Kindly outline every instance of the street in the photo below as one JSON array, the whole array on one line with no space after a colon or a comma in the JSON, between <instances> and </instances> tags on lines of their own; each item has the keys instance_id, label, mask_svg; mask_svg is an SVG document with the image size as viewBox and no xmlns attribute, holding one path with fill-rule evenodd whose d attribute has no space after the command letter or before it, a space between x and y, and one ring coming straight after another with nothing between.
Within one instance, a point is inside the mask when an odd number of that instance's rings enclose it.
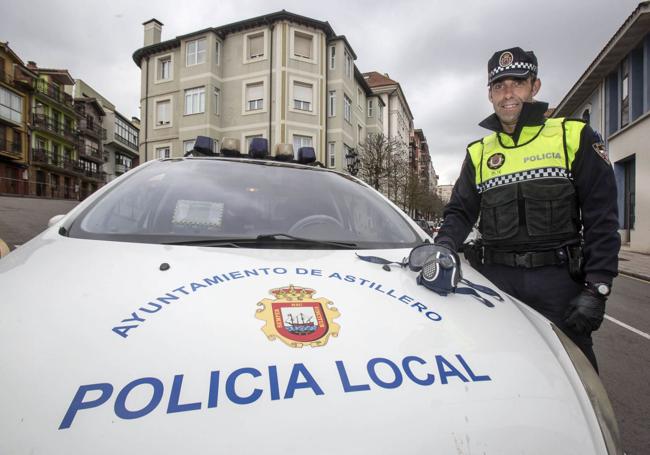
<instances>
[{"instance_id":1,"label":"street","mask_svg":"<svg viewBox=\"0 0 650 455\"><path fill-rule=\"evenodd\" d=\"M615 279L612 292L607 304L607 316L600 330L596 332L593 338L600 369L600 375L607 390L618 419L624 447L628 455L642 455L650 452L650 385L647 374L650 369L650 340L612 321L611 318L624 323L646 334L650 333L650 283L638 279L620 275Z\"/></svg>"},{"instance_id":2,"label":"street","mask_svg":"<svg viewBox=\"0 0 650 455\"><path fill-rule=\"evenodd\" d=\"M621 275L615 279L612 294L608 301L606 319L601 328L594 336L595 351L599 362L601 376L613 405L620 427L624 449L628 455L644 455L650 453L650 385L647 373L650 369L650 289L650 282ZM10 246L21 245L46 228L48 219L55 215L65 213L76 206L77 201L48 200L28 198L0 197L0 238L6 241ZM630 329L636 329L639 333Z\"/></svg>"}]
</instances>

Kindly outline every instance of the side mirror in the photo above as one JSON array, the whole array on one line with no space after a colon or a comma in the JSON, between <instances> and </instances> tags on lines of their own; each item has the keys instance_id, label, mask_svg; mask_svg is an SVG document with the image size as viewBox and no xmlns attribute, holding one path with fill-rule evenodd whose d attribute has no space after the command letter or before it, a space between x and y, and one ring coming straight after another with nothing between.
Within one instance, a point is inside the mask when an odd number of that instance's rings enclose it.
<instances>
[{"instance_id":1,"label":"side mirror","mask_svg":"<svg viewBox=\"0 0 650 455\"><path fill-rule=\"evenodd\" d=\"M48 222L48 227L50 227L59 222L65 215L64 214L60 214L52 217Z\"/></svg>"}]
</instances>

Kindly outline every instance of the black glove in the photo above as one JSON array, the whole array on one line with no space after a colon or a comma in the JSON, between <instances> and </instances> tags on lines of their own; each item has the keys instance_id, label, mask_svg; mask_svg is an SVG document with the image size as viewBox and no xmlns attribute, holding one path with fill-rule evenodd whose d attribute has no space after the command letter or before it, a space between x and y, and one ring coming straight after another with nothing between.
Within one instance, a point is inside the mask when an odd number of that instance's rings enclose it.
<instances>
[{"instance_id":1,"label":"black glove","mask_svg":"<svg viewBox=\"0 0 650 455\"><path fill-rule=\"evenodd\" d=\"M565 322L568 328L581 335L588 335L599 328L604 318L606 298L597 294L590 289L586 289L569 302L569 307L565 315Z\"/></svg>"}]
</instances>

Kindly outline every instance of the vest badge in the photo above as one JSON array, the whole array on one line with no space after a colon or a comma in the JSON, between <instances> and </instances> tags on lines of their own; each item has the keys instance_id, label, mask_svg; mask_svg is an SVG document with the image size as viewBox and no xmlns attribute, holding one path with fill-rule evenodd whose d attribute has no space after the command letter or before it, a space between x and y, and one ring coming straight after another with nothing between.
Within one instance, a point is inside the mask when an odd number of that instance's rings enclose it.
<instances>
[{"instance_id":1,"label":"vest badge","mask_svg":"<svg viewBox=\"0 0 650 455\"><path fill-rule=\"evenodd\" d=\"M495 153L488 158L487 163L488 168L494 170L499 168L502 167L505 162L505 155L502 153Z\"/></svg>"},{"instance_id":2,"label":"vest badge","mask_svg":"<svg viewBox=\"0 0 650 455\"><path fill-rule=\"evenodd\" d=\"M329 305L334 303L324 298L314 298L315 290L291 285L269 290L276 300L264 299L256 304L260 307L256 311L256 318L266 322L262 330L269 340L273 341L278 338L287 345L293 348L301 348L307 345L314 347L325 346L330 336L337 337L340 330L340 325L332 321L340 316L338 309Z\"/></svg>"}]
</instances>

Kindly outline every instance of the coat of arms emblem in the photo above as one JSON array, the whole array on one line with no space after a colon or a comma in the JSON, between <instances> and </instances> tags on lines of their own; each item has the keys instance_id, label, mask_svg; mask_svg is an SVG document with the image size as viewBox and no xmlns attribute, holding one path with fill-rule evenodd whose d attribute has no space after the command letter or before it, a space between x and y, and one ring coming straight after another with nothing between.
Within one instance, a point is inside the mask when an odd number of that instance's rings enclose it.
<instances>
[{"instance_id":1,"label":"coat of arms emblem","mask_svg":"<svg viewBox=\"0 0 650 455\"><path fill-rule=\"evenodd\" d=\"M266 322L262 330L271 341L278 338L290 347L300 348L306 345L314 347L322 346L326 344L330 336L338 336L340 329L340 325L332 321L341 315L336 308L331 306L332 302L324 298L314 298L315 290L291 285L287 287L273 289L269 291L276 299L264 299L258 303L259 308L256 312L256 318Z\"/></svg>"}]
</instances>

